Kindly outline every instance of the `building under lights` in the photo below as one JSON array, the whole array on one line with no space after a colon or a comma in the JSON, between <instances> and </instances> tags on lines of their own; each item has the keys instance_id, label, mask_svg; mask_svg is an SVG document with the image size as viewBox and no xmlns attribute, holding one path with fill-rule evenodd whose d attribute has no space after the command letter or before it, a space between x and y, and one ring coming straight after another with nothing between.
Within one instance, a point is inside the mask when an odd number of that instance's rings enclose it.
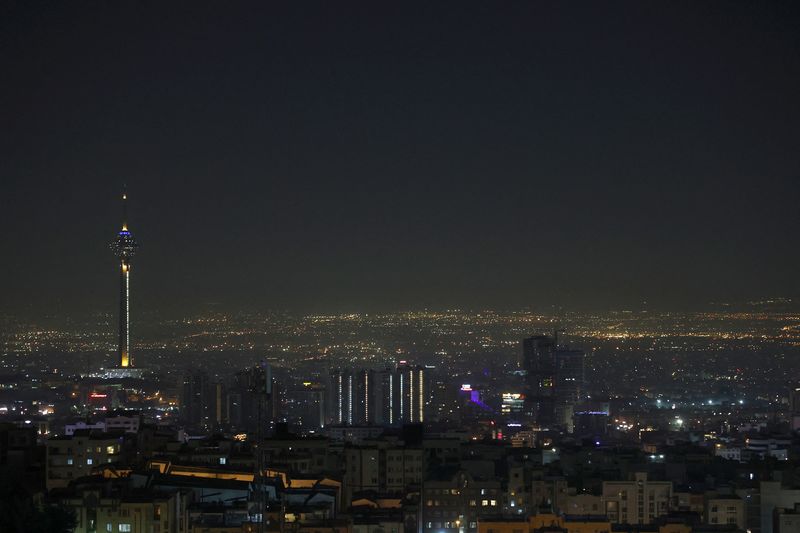
<instances>
[{"instance_id":1,"label":"building under lights","mask_svg":"<svg viewBox=\"0 0 800 533\"><path fill-rule=\"evenodd\" d=\"M378 371L367 369L355 371L338 369L331 372L329 387L329 409L328 420L332 425L363 426L381 425L394 426L410 423L422 423L425 419L426 392L424 367L410 364L401 360L395 368Z\"/></svg>"},{"instance_id":2,"label":"building under lights","mask_svg":"<svg viewBox=\"0 0 800 533\"><path fill-rule=\"evenodd\" d=\"M425 399L425 381L424 376L425 372L424 367L411 365L404 361L400 361L396 370L396 384L398 389L399 395L395 411L396 418L396 422L401 423L420 423L424 422Z\"/></svg>"},{"instance_id":3,"label":"building under lights","mask_svg":"<svg viewBox=\"0 0 800 533\"><path fill-rule=\"evenodd\" d=\"M110 245L120 262L119 336L118 343L118 362L120 368L133 367L133 359L130 347L130 280L131 260L139 246L128 228L127 213L127 192L123 192L122 199L123 212L121 229Z\"/></svg>"}]
</instances>

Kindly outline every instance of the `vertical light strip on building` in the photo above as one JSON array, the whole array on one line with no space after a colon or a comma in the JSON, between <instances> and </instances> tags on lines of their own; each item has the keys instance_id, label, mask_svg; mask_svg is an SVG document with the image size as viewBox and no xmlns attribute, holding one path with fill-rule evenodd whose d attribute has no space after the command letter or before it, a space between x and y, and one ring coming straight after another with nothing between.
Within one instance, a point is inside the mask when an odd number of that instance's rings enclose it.
<instances>
[{"instance_id":1,"label":"vertical light strip on building","mask_svg":"<svg viewBox=\"0 0 800 533\"><path fill-rule=\"evenodd\" d=\"M364 388L365 392L364 397L364 423L367 424L369 423L369 386L368 382L369 372L365 370L364 377Z\"/></svg>"},{"instance_id":2,"label":"vertical light strip on building","mask_svg":"<svg viewBox=\"0 0 800 533\"><path fill-rule=\"evenodd\" d=\"M400 421L403 421L404 413L404 378L402 370L399 375L400 381L399 385L400 387L400 396L399 394L400 403L399 407L400 411L399 415Z\"/></svg>"},{"instance_id":3,"label":"vertical light strip on building","mask_svg":"<svg viewBox=\"0 0 800 533\"><path fill-rule=\"evenodd\" d=\"M338 388L338 396L337 400L338 414L337 423L342 425L343 421L343 400L342 391L343 393L342 375L340 371L337 376Z\"/></svg>"},{"instance_id":4,"label":"vertical light strip on building","mask_svg":"<svg viewBox=\"0 0 800 533\"><path fill-rule=\"evenodd\" d=\"M423 370L419 369L418 372L418 377L419 381L418 386L418 392L419 400L418 398L419 406L419 423L423 422L424 414L424 391L423 374Z\"/></svg>"},{"instance_id":5,"label":"vertical light strip on building","mask_svg":"<svg viewBox=\"0 0 800 533\"><path fill-rule=\"evenodd\" d=\"M409 421L414 422L415 415L414 408L414 400L415 402L414 393L414 380L413 371L409 369L409 407Z\"/></svg>"},{"instance_id":6,"label":"vertical light strip on building","mask_svg":"<svg viewBox=\"0 0 800 533\"><path fill-rule=\"evenodd\" d=\"M389 424L393 424L395 422L394 418L393 407L394 407L393 402L393 376L391 372L389 375L389 421L388 419Z\"/></svg>"},{"instance_id":7,"label":"vertical light strip on building","mask_svg":"<svg viewBox=\"0 0 800 533\"><path fill-rule=\"evenodd\" d=\"M352 374L348 374L348 424L352 426L353 420L353 378Z\"/></svg>"}]
</instances>

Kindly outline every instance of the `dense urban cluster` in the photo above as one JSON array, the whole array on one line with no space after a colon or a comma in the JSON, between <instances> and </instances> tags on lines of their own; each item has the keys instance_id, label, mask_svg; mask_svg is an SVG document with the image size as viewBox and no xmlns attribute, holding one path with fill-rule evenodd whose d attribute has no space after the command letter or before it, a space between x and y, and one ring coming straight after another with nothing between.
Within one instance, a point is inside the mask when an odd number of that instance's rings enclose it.
<instances>
[{"instance_id":1,"label":"dense urban cluster","mask_svg":"<svg viewBox=\"0 0 800 533\"><path fill-rule=\"evenodd\" d=\"M0 377L0 461L9 501L19 501L2 520L21 521L8 530L59 530L55 524L72 524L76 532L230 532L234 531L377 532L534 532L596 533L616 531L794 533L800 526L800 391L791 385L800 379L790 358L797 355L790 314L763 313L768 319L746 315L752 331L732 317L725 334L723 316L696 321L693 329L717 332L698 340L677 336L668 318L661 316L662 334L655 334L652 317L626 317L613 337L584 325L623 319L617 314L561 320L570 327L541 327L555 319L525 315L431 313L367 316L272 318L268 328L277 344L259 353L228 347L203 351L145 339L135 367L109 364L93 349L80 346L54 357L53 348L22 349L23 325L4 338L3 373ZM175 322L178 335L216 345L224 338L257 338L253 316L239 322L219 316ZM42 342L71 342L68 335L30 331L26 336ZM729 349L711 349L711 343L728 343ZM758 336L771 327L775 337Z\"/></svg>"}]
</instances>

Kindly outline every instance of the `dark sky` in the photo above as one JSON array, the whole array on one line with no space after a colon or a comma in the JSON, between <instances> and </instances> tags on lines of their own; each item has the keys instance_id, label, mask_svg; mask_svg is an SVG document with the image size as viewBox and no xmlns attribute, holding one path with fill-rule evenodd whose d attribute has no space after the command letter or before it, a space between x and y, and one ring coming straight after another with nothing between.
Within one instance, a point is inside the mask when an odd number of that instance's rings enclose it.
<instances>
[{"instance_id":1,"label":"dark sky","mask_svg":"<svg viewBox=\"0 0 800 533\"><path fill-rule=\"evenodd\" d=\"M10 2L0 7L0 247L0 309L14 313L113 311L117 304L115 260L107 245L119 226L118 193L127 182L131 199L131 228L142 246L133 266L133 308L192 312L215 302L227 309L284 308L313 311L464 307L605 308L649 302L654 306L702 306L706 302L800 293L800 8L796 2L341 2L188 2Z\"/></svg>"}]
</instances>

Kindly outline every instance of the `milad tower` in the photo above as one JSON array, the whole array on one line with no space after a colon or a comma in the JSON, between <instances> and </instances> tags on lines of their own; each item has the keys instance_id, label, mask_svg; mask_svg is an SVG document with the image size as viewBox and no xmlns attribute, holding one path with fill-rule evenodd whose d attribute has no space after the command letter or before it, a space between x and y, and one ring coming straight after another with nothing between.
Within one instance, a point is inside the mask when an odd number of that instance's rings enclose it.
<instances>
[{"instance_id":1,"label":"milad tower","mask_svg":"<svg viewBox=\"0 0 800 533\"><path fill-rule=\"evenodd\" d=\"M122 193L122 209L123 213L121 229L110 245L120 262L120 295L118 361L120 367L125 368L134 366L130 346L130 279L131 259L139 245L128 228L127 213L127 190Z\"/></svg>"}]
</instances>

